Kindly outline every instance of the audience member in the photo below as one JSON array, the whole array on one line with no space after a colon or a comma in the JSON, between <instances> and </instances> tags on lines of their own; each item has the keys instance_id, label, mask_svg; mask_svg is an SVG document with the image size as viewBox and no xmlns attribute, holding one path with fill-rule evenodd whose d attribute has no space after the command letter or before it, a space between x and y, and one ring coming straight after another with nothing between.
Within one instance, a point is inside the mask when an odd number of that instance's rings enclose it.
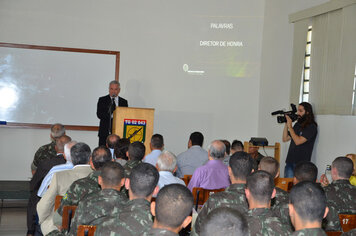
<instances>
[{"instance_id":1,"label":"audience member","mask_svg":"<svg viewBox=\"0 0 356 236\"><path fill-rule=\"evenodd\" d=\"M129 139L123 138L118 141L118 145L116 146L114 150L114 154L116 158L116 162L120 163L123 167L125 165L128 159L127 154L130 143Z\"/></svg>"},{"instance_id":2,"label":"audience member","mask_svg":"<svg viewBox=\"0 0 356 236\"><path fill-rule=\"evenodd\" d=\"M59 207L55 213L53 219L54 224L57 226L61 225L62 221L63 210L63 206L68 205L78 205L80 201L86 198L86 196L94 192L100 191L100 187L98 183L98 177L100 174L100 170L105 163L112 161L110 150L104 146L99 146L93 150L90 160L91 167L94 171L84 178L76 180L70 186L68 190L65 194L63 198Z\"/></svg>"},{"instance_id":3,"label":"audience member","mask_svg":"<svg viewBox=\"0 0 356 236\"><path fill-rule=\"evenodd\" d=\"M159 179L158 186L160 189L164 187L166 185L177 183L177 184L181 184L185 186L185 184L183 180L173 175L177 169L177 162L176 158L174 154L168 151L163 151L159 156L156 165L156 167L159 172Z\"/></svg>"},{"instance_id":4,"label":"audience member","mask_svg":"<svg viewBox=\"0 0 356 236\"><path fill-rule=\"evenodd\" d=\"M177 167L178 165L177 173L177 177L182 178L186 175L192 175L196 169L204 164L208 161L208 154L202 147L204 139L204 137L202 133L198 132L193 132L190 136L188 143L188 150L182 153L177 156Z\"/></svg>"},{"instance_id":5,"label":"audience member","mask_svg":"<svg viewBox=\"0 0 356 236\"><path fill-rule=\"evenodd\" d=\"M80 201L76 210L75 215L72 221L69 233L66 235L77 236L77 229L79 225L95 225L99 222L101 218L105 217L109 217L119 212L127 201L128 200L125 195L120 192L121 187L124 185L125 179L125 174L124 169L119 163L113 162L107 162L101 169L101 173L98 178L98 182L101 187L101 191L95 192L89 195L82 201Z\"/></svg>"},{"instance_id":6,"label":"audience member","mask_svg":"<svg viewBox=\"0 0 356 236\"><path fill-rule=\"evenodd\" d=\"M346 157L352 160L353 164L354 167L353 172L350 178L350 183L355 186L356 186L356 154L347 154Z\"/></svg>"},{"instance_id":7,"label":"audience member","mask_svg":"<svg viewBox=\"0 0 356 236\"><path fill-rule=\"evenodd\" d=\"M57 152L55 149L56 142L56 138L57 139L62 136L65 135L65 128L62 124L56 123L51 126L50 139L51 137L51 143L42 146L36 151L33 162L32 163L32 167L33 169L37 169L37 167L42 160L50 159L51 158L56 156Z\"/></svg>"},{"instance_id":8,"label":"audience member","mask_svg":"<svg viewBox=\"0 0 356 236\"><path fill-rule=\"evenodd\" d=\"M121 211L117 214L110 217L105 217L99 220L98 227L95 233L96 236L117 235L133 236L140 235L151 228L153 222L152 215L150 212L150 203L153 195L157 194L158 190L157 183L158 183L159 175L155 167L147 163L141 163L132 169L130 177L126 179L125 186L129 192L129 200Z\"/></svg>"},{"instance_id":9,"label":"audience member","mask_svg":"<svg viewBox=\"0 0 356 236\"><path fill-rule=\"evenodd\" d=\"M36 208L37 204L40 199L37 195L37 193L41 185L42 181L47 174L51 169L53 167L57 165L64 164L65 160L63 156L64 150L64 145L72 140L67 135L63 135L56 139L56 143L55 148L57 155L53 156L48 159L43 159L38 165L35 173L32 178L30 182L30 198L28 203L27 212L27 218L28 234L30 235L35 234L36 222Z\"/></svg>"},{"instance_id":10,"label":"audience member","mask_svg":"<svg viewBox=\"0 0 356 236\"><path fill-rule=\"evenodd\" d=\"M326 216L328 212L328 208L326 206L326 197L322 187L314 182L308 181L302 181L295 185L292 189L290 193L290 197L289 212L291 220L296 231L291 234L297 236L304 235L309 236L321 236L326 235L324 231L321 228L322 219Z\"/></svg>"},{"instance_id":11,"label":"audience member","mask_svg":"<svg viewBox=\"0 0 356 236\"><path fill-rule=\"evenodd\" d=\"M231 148L230 152L232 156L235 152L239 152L244 151L244 146L242 142L238 140L233 140L232 145L231 143Z\"/></svg>"},{"instance_id":12,"label":"audience member","mask_svg":"<svg viewBox=\"0 0 356 236\"><path fill-rule=\"evenodd\" d=\"M70 154L72 162L74 166L72 169L54 173L53 177L51 181L48 189L39 202L37 206L37 210L39 219L39 223L41 224L42 233L45 235L52 231L57 229L53 223L55 199L57 195L63 196L67 191L70 185L76 180L88 176L92 171L89 162L91 152L90 148L87 144L83 143L76 143L70 150Z\"/></svg>"},{"instance_id":13,"label":"audience member","mask_svg":"<svg viewBox=\"0 0 356 236\"><path fill-rule=\"evenodd\" d=\"M156 166L157 159L158 157L161 153L164 147L164 143L163 136L159 134L154 134L151 139L150 145L151 153L145 156L143 162L151 164L154 166Z\"/></svg>"},{"instance_id":14,"label":"audience member","mask_svg":"<svg viewBox=\"0 0 356 236\"><path fill-rule=\"evenodd\" d=\"M127 152L128 160L126 164L124 165L126 177L127 177L130 175L132 168L133 168L139 164L142 163L142 160L145 154L145 147L143 143L137 141L130 144Z\"/></svg>"},{"instance_id":15,"label":"audience member","mask_svg":"<svg viewBox=\"0 0 356 236\"><path fill-rule=\"evenodd\" d=\"M255 161L257 166L258 166L261 160L264 156L260 153L258 152L259 148L258 146L254 146L252 145L254 144L250 143L251 146L249 146L248 151L248 152Z\"/></svg>"},{"instance_id":16,"label":"audience member","mask_svg":"<svg viewBox=\"0 0 356 236\"><path fill-rule=\"evenodd\" d=\"M52 168L47 174L43 180L37 194L40 197L42 197L47 190L48 188L54 173L59 172L65 170L72 169L74 165L73 165L70 153L71 148L78 142L74 141L69 141L71 142L65 144L64 147L64 155L63 153L64 158L66 161L66 163L64 164L57 165L53 167Z\"/></svg>"},{"instance_id":17,"label":"audience member","mask_svg":"<svg viewBox=\"0 0 356 236\"><path fill-rule=\"evenodd\" d=\"M211 195L199 213L197 218L193 229L197 234L201 234L201 226L206 220L209 213L216 208L225 207L236 209L243 213L248 210L248 206L247 201L245 195L245 189L246 179L248 175L252 173L253 167L253 160L250 155L244 152L235 152L231 157L229 163L228 171L231 182L231 185L223 192L219 192Z\"/></svg>"},{"instance_id":18,"label":"audience member","mask_svg":"<svg viewBox=\"0 0 356 236\"><path fill-rule=\"evenodd\" d=\"M249 206L249 210L246 212L250 235L289 235L290 232L288 228L284 226L280 220L273 213L270 208L271 206L271 200L275 195L274 182L274 178L267 172L262 170L258 170L247 177L245 193Z\"/></svg>"},{"instance_id":19,"label":"audience member","mask_svg":"<svg viewBox=\"0 0 356 236\"><path fill-rule=\"evenodd\" d=\"M229 141L227 140L219 140L224 143L226 151L225 149L225 157L224 155L223 163L226 165L228 165L230 157L230 153L231 145Z\"/></svg>"},{"instance_id":20,"label":"audience member","mask_svg":"<svg viewBox=\"0 0 356 236\"><path fill-rule=\"evenodd\" d=\"M174 236L178 236L178 234L181 230L189 225L192 219L190 215L192 210L193 204L193 198L192 194L186 187L179 184L170 184L172 185L167 185L160 190L157 196L156 201L151 203L151 209L152 213L155 217L153 225L151 229L143 235L157 235Z\"/></svg>"},{"instance_id":21,"label":"audience member","mask_svg":"<svg viewBox=\"0 0 356 236\"><path fill-rule=\"evenodd\" d=\"M305 181L316 182L317 180L318 173L318 169L314 163L307 161L302 161L304 162L300 162L295 166L294 173L293 183L294 185L300 182Z\"/></svg>"},{"instance_id":22,"label":"audience member","mask_svg":"<svg viewBox=\"0 0 356 236\"><path fill-rule=\"evenodd\" d=\"M115 156L114 151L116 146L118 146L118 143L120 139L121 138L117 135L115 134L111 134L107 136L106 141L106 147L109 148L110 151L112 155L112 158L115 159Z\"/></svg>"},{"instance_id":23,"label":"audience member","mask_svg":"<svg viewBox=\"0 0 356 236\"><path fill-rule=\"evenodd\" d=\"M330 210L328 214L324 223L324 229L328 231L335 230L341 230L338 214L342 213L351 214L356 214L356 186L351 185L349 181L351 175L353 171L353 162L349 158L345 157L338 157L332 162L331 175L333 182L324 188L327 200L327 204ZM325 175L322 175L321 182L325 181Z\"/></svg>"},{"instance_id":24,"label":"audience member","mask_svg":"<svg viewBox=\"0 0 356 236\"><path fill-rule=\"evenodd\" d=\"M204 165L196 169L187 187L192 191L196 187L207 189L216 189L225 188L230 185L228 170L227 166L223 164L222 160L223 160L225 153L225 147L224 143L218 140L215 140L209 145L208 156L209 161Z\"/></svg>"},{"instance_id":25,"label":"audience member","mask_svg":"<svg viewBox=\"0 0 356 236\"><path fill-rule=\"evenodd\" d=\"M202 229L200 235L203 236L243 236L248 235L248 225L246 220L242 214L238 210L230 208L225 207L221 207L213 210L208 216L205 222L203 222Z\"/></svg>"}]
</instances>

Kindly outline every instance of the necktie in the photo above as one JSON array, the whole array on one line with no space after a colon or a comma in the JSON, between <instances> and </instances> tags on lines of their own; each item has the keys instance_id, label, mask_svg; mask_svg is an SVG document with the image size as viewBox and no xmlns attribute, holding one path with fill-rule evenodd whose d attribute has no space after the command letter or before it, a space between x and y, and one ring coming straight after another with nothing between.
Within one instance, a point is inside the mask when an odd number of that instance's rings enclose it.
<instances>
[{"instance_id":1,"label":"necktie","mask_svg":"<svg viewBox=\"0 0 356 236\"><path fill-rule=\"evenodd\" d=\"M115 98L112 98L112 103L113 107L116 107Z\"/></svg>"}]
</instances>

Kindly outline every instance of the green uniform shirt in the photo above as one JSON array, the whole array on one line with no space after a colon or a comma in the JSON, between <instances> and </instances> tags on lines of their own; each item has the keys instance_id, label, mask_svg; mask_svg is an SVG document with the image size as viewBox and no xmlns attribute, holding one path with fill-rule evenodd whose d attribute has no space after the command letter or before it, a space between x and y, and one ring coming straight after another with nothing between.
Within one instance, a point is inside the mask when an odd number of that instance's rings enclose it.
<instances>
[{"instance_id":1,"label":"green uniform shirt","mask_svg":"<svg viewBox=\"0 0 356 236\"><path fill-rule=\"evenodd\" d=\"M50 143L42 146L36 151L33 162L32 164L37 168L40 162L44 161L42 160L47 160L53 157L56 157L57 153L55 149L55 147L56 143L53 141Z\"/></svg>"},{"instance_id":2,"label":"green uniform shirt","mask_svg":"<svg viewBox=\"0 0 356 236\"><path fill-rule=\"evenodd\" d=\"M320 228L310 228L308 229L304 229L297 231L294 232L290 235L295 236L326 236L326 233Z\"/></svg>"}]
</instances>

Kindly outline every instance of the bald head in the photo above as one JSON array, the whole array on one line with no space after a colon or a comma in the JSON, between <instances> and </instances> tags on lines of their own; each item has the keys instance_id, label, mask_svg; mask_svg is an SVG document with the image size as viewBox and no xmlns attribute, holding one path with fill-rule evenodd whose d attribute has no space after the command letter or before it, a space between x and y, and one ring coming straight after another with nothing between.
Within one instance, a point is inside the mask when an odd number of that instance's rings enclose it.
<instances>
[{"instance_id":1,"label":"bald head","mask_svg":"<svg viewBox=\"0 0 356 236\"><path fill-rule=\"evenodd\" d=\"M217 160L220 159L224 158L225 154L226 148L224 143L218 140L212 141L208 148L208 150L209 158Z\"/></svg>"},{"instance_id":2,"label":"bald head","mask_svg":"<svg viewBox=\"0 0 356 236\"><path fill-rule=\"evenodd\" d=\"M62 136L56 139L56 144L55 148L58 154L59 153L64 153L64 148L65 144L69 143L71 140L71 138L69 136L65 135Z\"/></svg>"}]
</instances>

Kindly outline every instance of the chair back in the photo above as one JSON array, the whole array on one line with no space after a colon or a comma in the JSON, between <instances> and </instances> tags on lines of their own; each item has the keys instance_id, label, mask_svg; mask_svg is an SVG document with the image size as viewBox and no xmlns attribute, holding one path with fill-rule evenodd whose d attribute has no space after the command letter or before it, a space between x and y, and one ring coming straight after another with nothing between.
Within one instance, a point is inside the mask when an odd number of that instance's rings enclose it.
<instances>
[{"instance_id":1,"label":"chair back","mask_svg":"<svg viewBox=\"0 0 356 236\"><path fill-rule=\"evenodd\" d=\"M341 227L343 232L347 232L355 228L356 228L356 214L339 214L339 218Z\"/></svg>"},{"instance_id":2,"label":"chair back","mask_svg":"<svg viewBox=\"0 0 356 236\"><path fill-rule=\"evenodd\" d=\"M65 206L63 207L62 224L62 229L68 232L70 231L70 229L71 221L74 216L77 206Z\"/></svg>"},{"instance_id":3,"label":"chair back","mask_svg":"<svg viewBox=\"0 0 356 236\"><path fill-rule=\"evenodd\" d=\"M275 186L288 192L290 191L293 186L293 178L276 178L275 181Z\"/></svg>"},{"instance_id":4,"label":"chair back","mask_svg":"<svg viewBox=\"0 0 356 236\"><path fill-rule=\"evenodd\" d=\"M193 194L195 205L195 209L198 210L199 206L201 207L207 201L211 194L218 192L221 192L225 190L224 188L219 189L215 189L211 190L200 188L193 188Z\"/></svg>"},{"instance_id":5,"label":"chair back","mask_svg":"<svg viewBox=\"0 0 356 236\"><path fill-rule=\"evenodd\" d=\"M185 182L185 184L187 187L192 177L192 175L183 175L185 176L181 179Z\"/></svg>"},{"instance_id":6,"label":"chair back","mask_svg":"<svg viewBox=\"0 0 356 236\"><path fill-rule=\"evenodd\" d=\"M327 236L340 236L342 233L343 232L335 231L327 231L325 232Z\"/></svg>"},{"instance_id":7,"label":"chair back","mask_svg":"<svg viewBox=\"0 0 356 236\"><path fill-rule=\"evenodd\" d=\"M94 234L96 230L96 226L88 225L79 225L78 228L77 232L77 236L94 236Z\"/></svg>"},{"instance_id":8,"label":"chair back","mask_svg":"<svg viewBox=\"0 0 356 236\"><path fill-rule=\"evenodd\" d=\"M57 195L55 199L54 211L55 211L59 208L61 201L63 197L64 196L58 195Z\"/></svg>"}]
</instances>

